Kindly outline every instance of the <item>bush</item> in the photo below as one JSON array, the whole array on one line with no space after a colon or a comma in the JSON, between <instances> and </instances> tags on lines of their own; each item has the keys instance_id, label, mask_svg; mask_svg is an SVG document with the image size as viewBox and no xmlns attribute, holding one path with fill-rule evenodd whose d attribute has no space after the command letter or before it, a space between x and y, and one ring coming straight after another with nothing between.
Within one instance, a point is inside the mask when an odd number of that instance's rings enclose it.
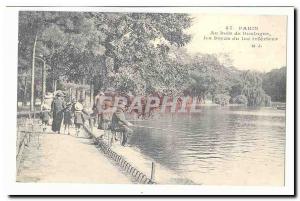
<instances>
[{"instance_id":1,"label":"bush","mask_svg":"<svg viewBox=\"0 0 300 201\"><path fill-rule=\"evenodd\" d=\"M230 96L226 94L218 94L216 95L215 95L214 99L214 103L222 105L226 105L229 104Z\"/></svg>"},{"instance_id":2,"label":"bush","mask_svg":"<svg viewBox=\"0 0 300 201\"><path fill-rule=\"evenodd\" d=\"M235 104L242 104L247 105L248 101L246 96L244 95L239 95L235 97L234 97L232 102Z\"/></svg>"}]
</instances>

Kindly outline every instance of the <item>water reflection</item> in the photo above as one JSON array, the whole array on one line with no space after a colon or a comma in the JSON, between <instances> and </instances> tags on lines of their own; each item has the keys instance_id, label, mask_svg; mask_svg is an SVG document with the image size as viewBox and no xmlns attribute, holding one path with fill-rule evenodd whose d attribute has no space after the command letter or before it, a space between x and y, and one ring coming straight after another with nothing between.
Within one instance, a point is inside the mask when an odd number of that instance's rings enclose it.
<instances>
[{"instance_id":1,"label":"water reflection","mask_svg":"<svg viewBox=\"0 0 300 201\"><path fill-rule=\"evenodd\" d=\"M272 175L265 175L265 180L261 184L259 178L248 185L263 184L269 181L278 184L282 184L284 161L285 127L285 111L265 108L223 107L204 107L200 114L165 114L156 119L145 121L136 121L135 124L145 126L144 128L136 128L130 140L130 144L139 148L144 154L149 156L158 162L179 173L190 173L194 179L197 178L203 183L214 184L212 180L216 180L216 175L221 180L216 183L223 184L222 180L233 181L229 184L243 184L250 174L259 175L257 171ZM276 175L271 171L267 170L277 168ZM146 127L154 127L162 129L151 129Z\"/></svg>"}]
</instances>

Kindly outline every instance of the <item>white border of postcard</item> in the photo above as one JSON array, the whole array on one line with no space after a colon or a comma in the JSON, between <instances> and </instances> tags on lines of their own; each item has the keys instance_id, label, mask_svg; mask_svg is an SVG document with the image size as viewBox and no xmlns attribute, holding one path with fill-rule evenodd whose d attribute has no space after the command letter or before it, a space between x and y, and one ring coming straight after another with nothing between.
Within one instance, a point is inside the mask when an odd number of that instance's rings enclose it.
<instances>
[{"instance_id":1,"label":"white border of postcard","mask_svg":"<svg viewBox=\"0 0 300 201\"><path fill-rule=\"evenodd\" d=\"M5 186L7 194L14 195L130 195L134 194L139 195L217 195L289 195L294 194L294 8L290 7L182 7L91 7L5 7L4 12L5 25L2 26L4 34L4 50L5 56L4 60L5 72L5 76L2 83L4 87L9 86L9 90L4 90L8 98L4 100L5 125L2 134L4 144L5 162ZM288 16L287 51L287 86L286 131L285 186L281 187L251 186L240 187L232 186L211 186L189 185L121 185L87 184L41 183L15 183L15 169L16 113L17 63L17 58L18 50L17 46L18 36L18 10L41 10L48 11L52 10L59 11L96 11L103 12L107 11L120 12L181 12L192 13L196 12L214 14L230 14L253 15L284 15Z\"/></svg>"}]
</instances>

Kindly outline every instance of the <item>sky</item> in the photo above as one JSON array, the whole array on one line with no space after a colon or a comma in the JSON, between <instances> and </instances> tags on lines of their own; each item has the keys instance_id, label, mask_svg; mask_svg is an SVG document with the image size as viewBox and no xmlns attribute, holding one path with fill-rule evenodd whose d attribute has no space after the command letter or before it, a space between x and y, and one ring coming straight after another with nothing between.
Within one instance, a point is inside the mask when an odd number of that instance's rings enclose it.
<instances>
[{"instance_id":1,"label":"sky","mask_svg":"<svg viewBox=\"0 0 300 201\"><path fill-rule=\"evenodd\" d=\"M192 35L192 40L186 47L191 54L198 53L221 54L229 54L232 60L232 64L238 69L243 70L247 70L249 69L263 72L267 72L273 69L283 67L281 66L286 66L286 26L287 16L244 16L240 15L236 16L232 15L216 15L192 14L193 20L193 24L187 32ZM204 40L204 35L209 36L210 32L212 31L220 33L220 31L226 32L225 26L232 26L232 32L238 31L240 27L256 27L257 30L251 30L247 32L267 32L271 34L267 37L278 38L278 41L266 41L262 42L250 41L245 41L241 40L241 34L239 37L240 40ZM257 46L254 48L251 46L253 45ZM234 36L233 34L230 38Z\"/></svg>"}]
</instances>

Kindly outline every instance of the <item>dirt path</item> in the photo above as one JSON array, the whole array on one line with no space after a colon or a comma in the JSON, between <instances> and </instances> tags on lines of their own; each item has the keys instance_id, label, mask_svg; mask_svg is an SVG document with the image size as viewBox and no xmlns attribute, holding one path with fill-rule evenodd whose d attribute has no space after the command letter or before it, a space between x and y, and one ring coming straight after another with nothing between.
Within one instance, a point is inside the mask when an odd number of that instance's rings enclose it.
<instances>
[{"instance_id":1,"label":"dirt path","mask_svg":"<svg viewBox=\"0 0 300 201\"><path fill-rule=\"evenodd\" d=\"M73 135L55 134L47 133L49 134L41 134L40 141L41 146L38 149L37 142L37 138L33 138L29 145L24 152L24 155L22 159L17 177L17 182L64 182L68 183L72 182L85 183L94 183L117 184L132 183L129 178L121 172L119 168L115 166L103 155L96 149L95 145L92 144L90 139L86 139L84 136L74 137Z\"/></svg>"}]
</instances>

